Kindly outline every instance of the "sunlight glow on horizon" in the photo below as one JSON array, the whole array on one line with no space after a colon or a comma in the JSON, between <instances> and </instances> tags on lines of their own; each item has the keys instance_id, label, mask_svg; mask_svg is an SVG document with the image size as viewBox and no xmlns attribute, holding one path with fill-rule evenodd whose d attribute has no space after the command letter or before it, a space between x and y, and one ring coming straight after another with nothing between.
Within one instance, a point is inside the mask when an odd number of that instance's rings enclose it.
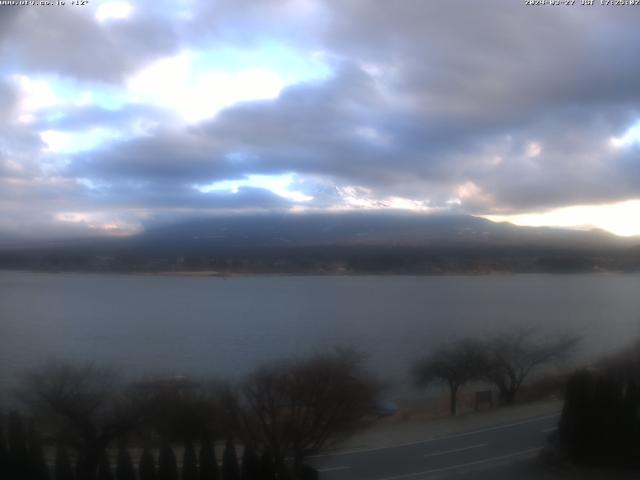
<instances>
[{"instance_id":1,"label":"sunlight glow on horizon","mask_svg":"<svg viewBox=\"0 0 640 480\"><path fill-rule=\"evenodd\" d=\"M507 222L521 226L544 227L553 227L583 229L591 229L596 228L604 230L619 236L626 237L640 235L640 200L636 199L611 204L591 205L578 205L553 209L546 212L540 212L506 215L479 215L482 217L495 222Z\"/></svg>"}]
</instances>

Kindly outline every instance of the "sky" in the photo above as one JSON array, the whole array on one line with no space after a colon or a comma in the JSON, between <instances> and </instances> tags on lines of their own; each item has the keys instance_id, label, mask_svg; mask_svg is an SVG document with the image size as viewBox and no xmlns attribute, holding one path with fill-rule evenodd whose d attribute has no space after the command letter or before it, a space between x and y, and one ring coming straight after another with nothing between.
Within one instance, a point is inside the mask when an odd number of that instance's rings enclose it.
<instances>
[{"instance_id":1,"label":"sky","mask_svg":"<svg viewBox=\"0 0 640 480\"><path fill-rule=\"evenodd\" d=\"M91 0L85 5L0 5L0 233L15 238L47 238L96 234L131 235L154 223L204 216L256 212L332 212L381 209L427 213L463 213L524 225L602 228L619 235L640 235L640 19L640 6L525 6L523 1L323 0Z\"/></svg>"}]
</instances>

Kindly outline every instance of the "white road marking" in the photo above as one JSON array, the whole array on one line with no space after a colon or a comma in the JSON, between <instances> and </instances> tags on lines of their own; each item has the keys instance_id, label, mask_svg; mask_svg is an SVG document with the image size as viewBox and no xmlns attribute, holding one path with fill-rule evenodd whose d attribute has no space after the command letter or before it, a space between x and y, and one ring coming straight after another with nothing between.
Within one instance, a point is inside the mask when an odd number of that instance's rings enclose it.
<instances>
[{"instance_id":1,"label":"white road marking","mask_svg":"<svg viewBox=\"0 0 640 480\"><path fill-rule=\"evenodd\" d=\"M488 446L488 443L483 443L481 444L473 445L465 447L443 451L425 454L424 457L431 457L443 455L474 449Z\"/></svg>"},{"instance_id":2,"label":"white road marking","mask_svg":"<svg viewBox=\"0 0 640 480\"><path fill-rule=\"evenodd\" d=\"M365 449L355 449L331 453L320 454L307 457L308 458L316 458L340 456L359 453L366 453L370 452L403 447L423 444L438 441L450 439L507 428L528 424L560 416L560 412L557 413L533 418L527 420L480 429L462 433L455 434L424 440L396 444L388 446Z\"/></svg>"},{"instance_id":3,"label":"white road marking","mask_svg":"<svg viewBox=\"0 0 640 480\"><path fill-rule=\"evenodd\" d=\"M505 455L498 456L476 461L470 462L449 466L413 473L381 478L376 480L400 480L405 479L449 471L467 467L509 459L539 451L542 446L537 447L524 450Z\"/></svg>"},{"instance_id":4,"label":"white road marking","mask_svg":"<svg viewBox=\"0 0 640 480\"><path fill-rule=\"evenodd\" d=\"M334 467L319 469L316 470L319 472L325 473L328 472L345 470L353 468L349 466L337 466L339 467Z\"/></svg>"}]
</instances>

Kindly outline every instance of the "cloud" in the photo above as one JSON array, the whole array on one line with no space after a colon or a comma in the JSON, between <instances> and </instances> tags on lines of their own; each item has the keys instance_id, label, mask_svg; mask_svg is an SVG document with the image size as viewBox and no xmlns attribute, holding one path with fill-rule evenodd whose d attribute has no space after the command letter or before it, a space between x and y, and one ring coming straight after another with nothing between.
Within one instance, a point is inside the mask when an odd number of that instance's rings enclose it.
<instances>
[{"instance_id":1,"label":"cloud","mask_svg":"<svg viewBox=\"0 0 640 480\"><path fill-rule=\"evenodd\" d=\"M142 1L139 5L141 12L133 22L107 22L100 24L93 16L93 8L72 8L68 7L46 8L39 7L13 8L16 12L6 23L6 27L0 37L0 49L10 68L27 73L54 72L58 75L107 82L117 82L144 61L173 50L179 41L170 20L159 15L149 2ZM12 9L5 6L3 11Z\"/></svg>"},{"instance_id":2,"label":"cloud","mask_svg":"<svg viewBox=\"0 0 640 480\"><path fill-rule=\"evenodd\" d=\"M2 125L6 132L0 132L0 141L7 136L6 128L10 125L16 113L18 105L18 93L14 84L6 79L0 78L0 125Z\"/></svg>"},{"instance_id":3,"label":"cloud","mask_svg":"<svg viewBox=\"0 0 640 480\"><path fill-rule=\"evenodd\" d=\"M106 3L86 9L15 8L0 16L0 52L7 60L0 73L0 119L7 126L0 139L0 180L13 183L0 197L2 210L19 217L18 197L49 198L46 210L51 219L79 201L98 219L145 211L139 221L171 211L208 212L212 210L377 208L448 209L483 215L524 213L582 204L613 203L640 197L640 147L633 134L640 116L639 64L631 47L640 41L634 16L626 8L529 8L500 1L378 2L373 9L367 0L297 0L144 2L105 8ZM250 178L286 178L296 178L285 192L274 184L254 185ZM197 189L193 187L236 182L237 193Z\"/></svg>"},{"instance_id":4,"label":"cloud","mask_svg":"<svg viewBox=\"0 0 640 480\"><path fill-rule=\"evenodd\" d=\"M440 120L437 115L405 110L386 99L369 74L355 66L346 64L338 68L332 80L286 88L277 100L249 102L223 111L217 118L185 131L158 131L152 136L114 144L95 152L79 156L70 164L71 174L110 179L208 183L250 174L278 174L294 172L314 178L331 179L336 187L352 185L368 188L382 199L392 196L406 198L427 206L441 207L455 197L469 212L481 213L533 208L566 202L603 201L622 195L636 195L635 185L627 179L623 166L633 160L612 151L607 140L618 132L616 128L632 118L624 107L613 107L606 111L574 108L559 112L552 118L536 114L518 125L473 126ZM470 182L477 186L477 193L456 197L458 187Z\"/></svg>"},{"instance_id":5,"label":"cloud","mask_svg":"<svg viewBox=\"0 0 640 480\"><path fill-rule=\"evenodd\" d=\"M212 2L194 1L141 0L134 2L114 1L92 2L82 8L68 6L53 8L3 8L0 22L0 50L10 67L28 73L55 72L62 76L117 83L146 63L176 53L186 46L196 49L211 44L253 45L260 44L266 36L280 38L285 41L300 40L309 36L310 24L318 25L317 15L322 9L313 7L317 2L305 0L264 0L241 2L227 0Z\"/></svg>"}]
</instances>

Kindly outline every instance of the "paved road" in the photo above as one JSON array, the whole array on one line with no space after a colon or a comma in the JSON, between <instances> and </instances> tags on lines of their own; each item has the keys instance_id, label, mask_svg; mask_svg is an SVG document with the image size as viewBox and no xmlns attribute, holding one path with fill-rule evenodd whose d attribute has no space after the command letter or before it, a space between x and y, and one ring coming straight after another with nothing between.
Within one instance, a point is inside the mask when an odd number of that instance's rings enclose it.
<instances>
[{"instance_id":1,"label":"paved road","mask_svg":"<svg viewBox=\"0 0 640 480\"><path fill-rule=\"evenodd\" d=\"M543 446L545 439L556 427L559 414L553 414L519 421L423 441L414 442L388 447L363 450L356 450L317 456L311 459L310 463L320 471L320 479L327 480L417 480L434 478L463 469L483 466L528 455L533 455Z\"/></svg>"}]
</instances>

